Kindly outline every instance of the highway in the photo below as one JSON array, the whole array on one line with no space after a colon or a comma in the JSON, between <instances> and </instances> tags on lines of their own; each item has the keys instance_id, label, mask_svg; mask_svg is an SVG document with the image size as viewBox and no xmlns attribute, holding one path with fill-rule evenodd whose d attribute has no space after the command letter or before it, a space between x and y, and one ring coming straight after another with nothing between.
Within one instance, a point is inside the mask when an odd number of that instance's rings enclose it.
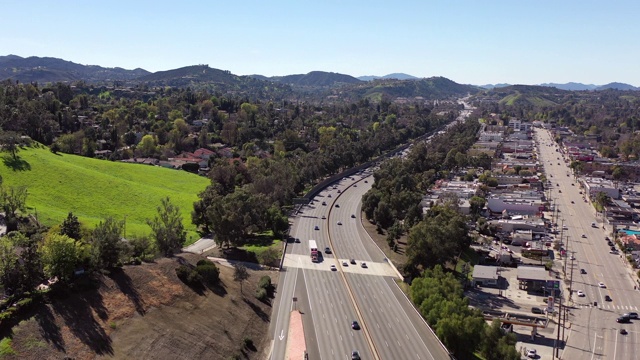
<instances>
[{"instance_id":1,"label":"highway","mask_svg":"<svg viewBox=\"0 0 640 360\"><path fill-rule=\"evenodd\" d=\"M271 359L284 359L289 312L294 306L303 312L303 320L310 359L350 359L352 350L357 350L363 359L449 359L449 355L394 282L398 276L381 251L368 236L362 225L360 215L360 201L362 196L371 186L373 177L367 172L343 180L317 195L313 202L303 208L301 213L296 218L290 233L293 238L300 238L300 243L289 243L284 265L285 269L278 292L278 299L274 305L275 324L272 320L274 342ZM312 263L309 254L308 239L316 239L319 249L330 248L332 254L325 254L319 263ZM361 324L362 330L351 330L351 323L354 319ZM295 296L297 300L295 306L290 300ZM330 265L335 265L337 270L331 272ZM366 262L366 269L361 266L362 262ZM357 264L350 264L352 258Z\"/></svg>"},{"instance_id":2,"label":"highway","mask_svg":"<svg viewBox=\"0 0 640 360\"><path fill-rule=\"evenodd\" d=\"M569 319L572 327L567 330L568 343L560 355L564 359L637 359L638 355L635 349L640 337L640 324L621 324L616 322L616 318L626 312L638 312L640 301L640 293L634 289L633 275L628 264L624 263L620 254L611 254L605 236L614 237L603 230L602 217L598 217L593 206L583 200L580 188L563 157L562 152L556 152L556 147L546 130L536 129L539 147L539 161L544 165L547 178L552 184L550 197L560 211L557 219L558 229L562 233L568 255L574 254L575 260L565 259L567 272L566 279L573 279L569 304L571 308ZM620 334L621 327L628 331L627 335ZM577 294L578 289L586 295L580 298ZM607 294L613 301L604 301ZM563 223L567 230L561 230ZM596 222L596 227L591 226L592 222Z\"/></svg>"}]
</instances>

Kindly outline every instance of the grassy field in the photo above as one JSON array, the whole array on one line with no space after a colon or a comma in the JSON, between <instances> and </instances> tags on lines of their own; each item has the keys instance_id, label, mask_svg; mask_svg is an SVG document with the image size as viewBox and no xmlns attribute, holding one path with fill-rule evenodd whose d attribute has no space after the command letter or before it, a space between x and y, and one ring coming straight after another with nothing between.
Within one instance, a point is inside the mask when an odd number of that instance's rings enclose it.
<instances>
[{"instance_id":1,"label":"grassy field","mask_svg":"<svg viewBox=\"0 0 640 360\"><path fill-rule=\"evenodd\" d=\"M151 230L145 221L154 217L161 199L169 195L172 202L179 207L183 215L183 222L188 232L188 243L197 240L196 228L191 223L190 213L197 198L197 194L209 184L208 179L190 173L153 166L113 162L65 154L53 154L46 147L22 149L18 154L19 162L12 161L8 153L1 153L0 172L5 186L28 186L27 206L29 212L37 216L38 220L44 224L50 226L61 223L70 211L79 218L82 223L92 227L105 218L109 216L122 220L126 219L126 236L149 234Z\"/></svg>"}]
</instances>

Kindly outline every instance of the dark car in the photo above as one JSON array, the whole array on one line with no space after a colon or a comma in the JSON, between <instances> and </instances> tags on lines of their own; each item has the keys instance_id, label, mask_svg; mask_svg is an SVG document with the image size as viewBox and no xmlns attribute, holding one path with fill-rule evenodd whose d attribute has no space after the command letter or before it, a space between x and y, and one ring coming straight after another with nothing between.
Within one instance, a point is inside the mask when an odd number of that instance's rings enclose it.
<instances>
[{"instance_id":1,"label":"dark car","mask_svg":"<svg viewBox=\"0 0 640 360\"><path fill-rule=\"evenodd\" d=\"M532 307L532 313L537 314L544 314L544 313L543 309L542 309L538 307Z\"/></svg>"},{"instance_id":2,"label":"dark car","mask_svg":"<svg viewBox=\"0 0 640 360\"><path fill-rule=\"evenodd\" d=\"M331 254L331 249L328 247L325 248L325 253L327 254Z\"/></svg>"},{"instance_id":3,"label":"dark car","mask_svg":"<svg viewBox=\"0 0 640 360\"><path fill-rule=\"evenodd\" d=\"M605 295L605 298L604 296L605 301L611 302L612 300L610 296L609 295Z\"/></svg>"},{"instance_id":4,"label":"dark car","mask_svg":"<svg viewBox=\"0 0 640 360\"><path fill-rule=\"evenodd\" d=\"M361 360L361 358L359 352L354 350L353 352L352 350L352 354L351 359L354 360Z\"/></svg>"},{"instance_id":5,"label":"dark car","mask_svg":"<svg viewBox=\"0 0 640 360\"><path fill-rule=\"evenodd\" d=\"M326 201L325 203L323 200L322 205L325 205L326 207Z\"/></svg>"},{"instance_id":6,"label":"dark car","mask_svg":"<svg viewBox=\"0 0 640 360\"><path fill-rule=\"evenodd\" d=\"M335 204L335 207L338 208L340 207L339 204Z\"/></svg>"},{"instance_id":7,"label":"dark car","mask_svg":"<svg viewBox=\"0 0 640 360\"><path fill-rule=\"evenodd\" d=\"M580 273L583 274L587 274L586 270L584 269L580 269Z\"/></svg>"},{"instance_id":8,"label":"dark car","mask_svg":"<svg viewBox=\"0 0 640 360\"><path fill-rule=\"evenodd\" d=\"M360 328L360 326L358 322L357 321L353 321L351 325L351 328L355 330L359 330Z\"/></svg>"},{"instance_id":9,"label":"dark car","mask_svg":"<svg viewBox=\"0 0 640 360\"><path fill-rule=\"evenodd\" d=\"M626 316L629 317L631 319L638 319L638 313L634 312L629 312L631 313L627 313L622 316Z\"/></svg>"},{"instance_id":10,"label":"dark car","mask_svg":"<svg viewBox=\"0 0 640 360\"><path fill-rule=\"evenodd\" d=\"M630 317L624 315L619 317L616 320L616 322L621 323L629 323L630 321Z\"/></svg>"},{"instance_id":11,"label":"dark car","mask_svg":"<svg viewBox=\"0 0 640 360\"><path fill-rule=\"evenodd\" d=\"M295 240L295 243L300 243L300 239L299 238L295 238L294 242Z\"/></svg>"},{"instance_id":12,"label":"dark car","mask_svg":"<svg viewBox=\"0 0 640 360\"><path fill-rule=\"evenodd\" d=\"M352 264L356 264L356 263L355 259L350 259L350 263Z\"/></svg>"}]
</instances>

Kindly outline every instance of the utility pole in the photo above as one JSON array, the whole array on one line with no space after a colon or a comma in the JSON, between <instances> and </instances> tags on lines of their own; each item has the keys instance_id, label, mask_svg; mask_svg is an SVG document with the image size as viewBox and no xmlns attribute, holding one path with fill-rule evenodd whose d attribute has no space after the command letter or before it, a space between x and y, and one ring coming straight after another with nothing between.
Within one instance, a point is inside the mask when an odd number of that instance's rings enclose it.
<instances>
[{"instance_id":1,"label":"utility pole","mask_svg":"<svg viewBox=\"0 0 640 360\"><path fill-rule=\"evenodd\" d=\"M559 315L558 327L557 336L556 340L554 344L554 349L555 357L553 358L557 358L559 359L560 336L560 330L561 326L560 321L560 317ZM560 298L559 309L559 314L561 313L563 296L561 294Z\"/></svg>"},{"instance_id":2,"label":"utility pole","mask_svg":"<svg viewBox=\"0 0 640 360\"><path fill-rule=\"evenodd\" d=\"M572 251L572 255L570 279L569 288L569 299L571 302L572 298L572 285L573 273L574 265L575 251Z\"/></svg>"}]
</instances>

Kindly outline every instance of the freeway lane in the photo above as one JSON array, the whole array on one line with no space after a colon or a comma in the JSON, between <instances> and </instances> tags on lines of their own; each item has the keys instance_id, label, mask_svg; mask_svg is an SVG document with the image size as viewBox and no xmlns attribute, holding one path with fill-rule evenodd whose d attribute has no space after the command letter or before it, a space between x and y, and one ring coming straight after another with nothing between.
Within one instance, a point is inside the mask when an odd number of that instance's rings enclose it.
<instances>
[{"instance_id":1,"label":"freeway lane","mask_svg":"<svg viewBox=\"0 0 640 360\"><path fill-rule=\"evenodd\" d=\"M340 207L333 207L329 219L330 229L334 252L340 259L357 259L359 265L362 261L366 261L370 270L345 273L350 287L352 288L363 315L363 319L371 334L382 359L446 359L449 356L415 310L412 307L407 298L397 293L399 288L393 282L396 273L383 254L368 236L360 221L360 203L363 194L370 189L374 177L364 174L363 177L354 176L354 180L348 180L347 183L333 190L333 197ZM342 269L354 266L350 264ZM354 182L350 186L348 181ZM338 189L342 192L338 194ZM350 216L355 215L355 219Z\"/></svg>"},{"instance_id":2,"label":"freeway lane","mask_svg":"<svg viewBox=\"0 0 640 360\"><path fill-rule=\"evenodd\" d=\"M571 337L561 357L575 359L637 359L634 348L639 324L617 324L614 319L623 313L632 311L637 312L640 307L640 294L633 290L633 281L626 265L618 254L609 254L609 247L604 238L613 235L602 230L602 218L597 216L592 205L583 201L579 186L572 175L568 176L569 169L563 158L561 153L555 151L555 146L547 146L551 141L548 132L543 130L535 130L539 141L539 159L544 165L549 179L553 183L551 197L561 211L557 223L561 226L563 220L568 229L563 232L570 237L566 244L568 251L575 251L572 303L576 308L571 311ZM571 260L567 260L567 279L571 278ZM584 290L586 297L577 297L576 290ZM619 328L625 328L630 334L619 335ZM605 301L605 295L610 295L612 302ZM598 282L603 282L607 288L598 287ZM591 222L597 222L597 228L591 227ZM580 269L585 269L586 274L580 274ZM593 306L593 301L597 302L597 306Z\"/></svg>"}]
</instances>

